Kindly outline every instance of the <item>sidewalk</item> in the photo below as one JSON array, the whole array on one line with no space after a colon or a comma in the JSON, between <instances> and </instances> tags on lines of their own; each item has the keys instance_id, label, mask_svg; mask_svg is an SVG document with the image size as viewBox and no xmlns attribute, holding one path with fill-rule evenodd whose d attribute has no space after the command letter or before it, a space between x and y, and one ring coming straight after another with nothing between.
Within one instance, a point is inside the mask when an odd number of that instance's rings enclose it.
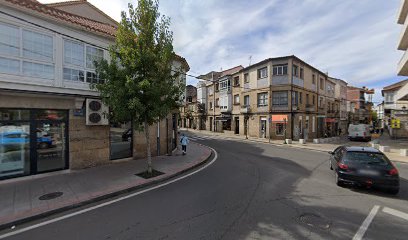
<instances>
[{"instance_id":1,"label":"sidewalk","mask_svg":"<svg viewBox=\"0 0 408 240\"><path fill-rule=\"evenodd\" d=\"M343 145L352 146L358 146L371 147L371 144L366 142L351 142L345 137L339 141L326 143L321 143L317 144L309 142L305 144L301 144L297 141L293 141L292 144L284 144L283 140L272 140L252 137L248 137L247 140L245 136L239 135L233 135L225 134L217 132L213 132L200 130L186 129L183 128L183 130L196 133L200 133L215 136L219 136L234 139L238 139L244 141L249 141L265 143L289 147L299 148L317 151L325 152L332 151L339 146ZM391 160L397 162L408 163L408 157L400 156L400 149L404 148L408 149L408 141L404 140L398 141L391 144L391 142L395 140L390 139L386 142L387 138L379 139L381 145L391 146L391 151L383 153Z\"/></svg>"},{"instance_id":2,"label":"sidewalk","mask_svg":"<svg viewBox=\"0 0 408 240\"><path fill-rule=\"evenodd\" d=\"M49 176L41 176L27 177L23 179L15 179L0 181L0 229L8 228L14 225L62 211L94 202L164 181L170 178L181 174L209 160L212 151L209 148L197 143L191 143L188 147L188 154L183 156L177 151L171 156L165 156L153 157L153 169L163 172L164 174L154 178L146 179L134 175L146 170L146 159L125 161L114 163L108 165L63 173L54 173ZM41 195L62 191L63 195L57 198L49 200L38 200Z\"/></svg>"}]
</instances>

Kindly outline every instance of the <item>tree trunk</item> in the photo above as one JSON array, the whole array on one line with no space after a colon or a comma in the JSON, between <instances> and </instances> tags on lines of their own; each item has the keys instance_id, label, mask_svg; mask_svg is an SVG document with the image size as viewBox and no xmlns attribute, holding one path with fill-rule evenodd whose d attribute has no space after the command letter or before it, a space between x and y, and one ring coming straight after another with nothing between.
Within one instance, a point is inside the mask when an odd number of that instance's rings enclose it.
<instances>
[{"instance_id":1,"label":"tree trunk","mask_svg":"<svg viewBox=\"0 0 408 240\"><path fill-rule=\"evenodd\" d=\"M151 148L149 126L146 120L144 123L144 129L146 141L147 159L147 171L150 175L152 172L152 165Z\"/></svg>"}]
</instances>

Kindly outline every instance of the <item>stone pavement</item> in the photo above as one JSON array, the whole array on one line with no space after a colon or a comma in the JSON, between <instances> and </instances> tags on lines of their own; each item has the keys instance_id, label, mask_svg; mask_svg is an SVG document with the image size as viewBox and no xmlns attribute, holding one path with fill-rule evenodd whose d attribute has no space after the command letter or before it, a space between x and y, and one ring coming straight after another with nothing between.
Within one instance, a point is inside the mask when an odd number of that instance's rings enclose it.
<instances>
[{"instance_id":1,"label":"stone pavement","mask_svg":"<svg viewBox=\"0 0 408 240\"><path fill-rule=\"evenodd\" d=\"M321 143L317 144L309 142L305 144L301 144L297 141L293 141L292 144L284 144L284 140L272 140L252 137L248 137L247 140L245 136L239 135L233 135L216 132L205 131L201 130L185 129L183 128L182 130L191 132L196 133L200 133L208 135L217 136L227 137L227 138L244 140L256 142L269 143L274 145L278 145L306 149L317 151L325 152L332 151L338 147L342 145L351 146L359 146L370 147L372 144L365 142L361 142L349 141L345 135L339 140L333 141L326 143ZM404 148L408 149L408 140L395 140L383 137L380 137L379 140L382 145L390 146L392 151L383 153L391 160L397 162L408 163L408 156L400 156L400 148Z\"/></svg>"},{"instance_id":2,"label":"stone pavement","mask_svg":"<svg viewBox=\"0 0 408 240\"><path fill-rule=\"evenodd\" d=\"M181 174L207 161L211 155L211 151L209 148L197 143L190 143L188 147L187 155L181 155L181 151L177 150L170 156L161 156L152 158L153 168L165 174L149 179L145 179L134 175L146 170L146 159L115 162L109 165L79 170L69 170L65 172L57 172L50 174L40 175L0 181L0 230L21 223L51 214L66 210L104 199L164 181L170 178ZM63 196L50 200L39 200L39 197L45 194L55 192L62 192Z\"/></svg>"}]
</instances>

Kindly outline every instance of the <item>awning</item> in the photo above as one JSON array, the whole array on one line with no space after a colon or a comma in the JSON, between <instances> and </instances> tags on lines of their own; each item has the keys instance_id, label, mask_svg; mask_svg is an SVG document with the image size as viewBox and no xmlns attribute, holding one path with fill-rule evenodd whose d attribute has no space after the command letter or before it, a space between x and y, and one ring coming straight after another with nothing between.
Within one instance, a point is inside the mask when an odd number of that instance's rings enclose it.
<instances>
[{"instance_id":1,"label":"awning","mask_svg":"<svg viewBox=\"0 0 408 240\"><path fill-rule=\"evenodd\" d=\"M272 122L287 122L288 120L288 115L272 115Z\"/></svg>"}]
</instances>

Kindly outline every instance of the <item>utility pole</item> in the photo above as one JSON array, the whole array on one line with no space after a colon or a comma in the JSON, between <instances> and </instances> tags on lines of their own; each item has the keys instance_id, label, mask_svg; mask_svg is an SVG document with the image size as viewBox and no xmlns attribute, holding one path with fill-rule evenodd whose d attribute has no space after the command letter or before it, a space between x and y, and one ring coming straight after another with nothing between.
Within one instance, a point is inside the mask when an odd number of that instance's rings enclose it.
<instances>
[{"instance_id":1,"label":"utility pole","mask_svg":"<svg viewBox=\"0 0 408 240\"><path fill-rule=\"evenodd\" d=\"M213 84L213 131L216 132L216 127L215 112L215 105L216 107L215 98L215 87L214 76L214 72L212 72L212 80L211 80Z\"/></svg>"}]
</instances>

